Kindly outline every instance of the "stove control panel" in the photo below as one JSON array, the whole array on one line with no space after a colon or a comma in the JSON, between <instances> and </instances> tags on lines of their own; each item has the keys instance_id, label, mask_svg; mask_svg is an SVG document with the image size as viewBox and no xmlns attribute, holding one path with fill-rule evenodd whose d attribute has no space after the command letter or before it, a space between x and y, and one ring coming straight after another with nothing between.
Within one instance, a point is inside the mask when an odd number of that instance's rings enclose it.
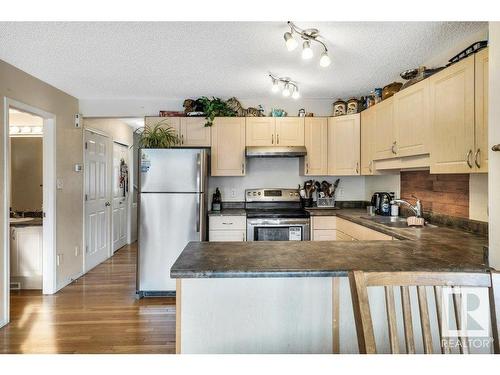
<instances>
[{"instance_id":1,"label":"stove control panel","mask_svg":"<svg viewBox=\"0 0 500 375\"><path fill-rule=\"evenodd\" d=\"M265 189L247 189L245 192L245 201L248 202L296 202L300 201L300 197L297 189L274 189L269 188Z\"/></svg>"}]
</instances>

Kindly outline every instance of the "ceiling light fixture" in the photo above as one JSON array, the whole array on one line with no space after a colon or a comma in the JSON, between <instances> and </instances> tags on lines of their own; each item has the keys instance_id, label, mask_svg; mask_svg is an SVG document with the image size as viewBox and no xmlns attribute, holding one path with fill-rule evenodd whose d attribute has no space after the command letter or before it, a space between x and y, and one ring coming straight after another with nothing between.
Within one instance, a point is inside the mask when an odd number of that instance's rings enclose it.
<instances>
[{"instance_id":1,"label":"ceiling light fixture","mask_svg":"<svg viewBox=\"0 0 500 375\"><path fill-rule=\"evenodd\" d=\"M302 29L298 27L292 22L288 21L287 23L290 28L290 32L286 32L284 35L285 42L288 50L291 51L297 48L298 44L297 40L293 36L294 33L301 37L304 41L303 43L302 58L306 60L313 58L314 53L311 47L311 42L315 42L321 45L323 49L320 60L320 67L326 67L331 64L331 60L328 54L328 49L325 43L321 40L322 38L319 33L319 30L314 28L306 29Z\"/></svg>"},{"instance_id":2,"label":"ceiling light fixture","mask_svg":"<svg viewBox=\"0 0 500 375\"><path fill-rule=\"evenodd\" d=\"M291 97L297 100L300 96L299 93L299 89L297 83L293 81L288 77L279 77L272 75L274 74L269 73L269 77L271 78L272 82L272 87L271 92L276 93L280 91L280 84L282 88L281 92L284 97Z\"/></svg>"}]
</instances>

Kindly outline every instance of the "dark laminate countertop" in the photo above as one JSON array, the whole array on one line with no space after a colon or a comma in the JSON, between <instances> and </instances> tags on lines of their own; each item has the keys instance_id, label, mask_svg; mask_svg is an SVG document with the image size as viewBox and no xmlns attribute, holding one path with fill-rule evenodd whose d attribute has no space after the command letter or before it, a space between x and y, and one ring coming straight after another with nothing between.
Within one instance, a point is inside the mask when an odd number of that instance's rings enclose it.
<instances>
[{"instance_id":1,"label":"dark laminate countertop","mask_svg":"<svg viewBox=\"0 0 500 375\"><path fill-rule=\"evenodd\" d=\"M183 251L171 269L171 277L176 278L272 277L345 276L349 270L379 271L483 271L488 269L485 253L488 237L444 227L430 228L390 228L361 218L367 211L354 209L329 210L331 214L393 236L399 241L333 241L317 242L311 241L293 242L190 242Z\"/></svg>"}]
</instances>

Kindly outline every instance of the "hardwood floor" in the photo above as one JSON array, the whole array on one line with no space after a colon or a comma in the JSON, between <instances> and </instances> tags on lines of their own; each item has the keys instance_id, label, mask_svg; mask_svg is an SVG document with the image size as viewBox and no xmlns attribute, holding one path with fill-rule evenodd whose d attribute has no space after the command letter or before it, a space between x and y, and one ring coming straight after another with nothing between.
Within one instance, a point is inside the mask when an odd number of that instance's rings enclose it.
<instances>
[{"instance_id":1,"label":"hardwood floor","mask_svg":"<svg viewBox=\"0 0 500 375\"><path fill-rule=\"evenodd\" d=\"M175 298L145 298L138 301L135 296L135 276L137 248L135 244L117 250L114 256L62 290L54 295L44 296L38 291L11 292L11 323L0 330L0 353L175 353Z\"/></svg>"}]
</instances>

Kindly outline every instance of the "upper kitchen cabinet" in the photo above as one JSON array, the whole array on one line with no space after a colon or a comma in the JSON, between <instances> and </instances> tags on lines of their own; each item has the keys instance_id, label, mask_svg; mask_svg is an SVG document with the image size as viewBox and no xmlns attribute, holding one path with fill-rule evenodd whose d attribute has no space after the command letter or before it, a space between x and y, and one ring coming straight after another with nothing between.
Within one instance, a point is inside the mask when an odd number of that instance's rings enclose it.
<instances>
[{"instance_id":1,"label":"upper kitchen cabinet","mask_svg":"<svg viewBox=\"0 0 500 375\"><path fill-rule=\"evenodd\" d=\"M245 118L241 117L221 117L216 118L212 126L211 137L211 176L245 176Z\"/></svg>"},{"instance_id":2,"label":"upper kitchen cabinet","mask_svg":"<svg viewBox=\"0 0 500 375\"><path fill-rule=\"evenodd\" d=\"M275 129L275 118L271 117L246 117L246 146L273 146L276 144Z\"/></svg>"},{"instance_id":3,"label":"upper kitchen cabinet","mask_svg":"<svg viewBox=\"0 0 500 375\"><path fill-rule=\"evenodd\" d=\"M430 166L431 173L471 173L474 168L474 132L475 68L475 57L474 55L454 64L429 78L430 82L431 143Z\"/></svg>"},{"instance_id":4,"label":"upper kitchen cabinet","mask_svg":"<svg viewBox=\"0 0 500 375\"><path fill-rule=\"evenodd\" d=\"M204 117L184 117L180 118L181 138L181 146L205 147L209 147L211 144L211 128L205 126L206 120Z\"/></svg>"},{"instance_id":5,"label":"upper kitchen cabinet","mask_svg":"<svg viewBox=\"0 0 500 375\"><path fill-rule=\"evenodd\" d=\"M307 150L307 154L304 158L304 175L326 175L328 172L328 160L327 141L328 119L323 117L307 117L305 120L305 145Z\"/></svg>"},{"instance_id":6,"label":"upper kitchen cabinet","mask_svg":"<svg viewBox=\"0 0 500 375\"><path fill-rule=\"evenodd\" d=\"M381 102L374 107L375 113L376 130L374 140L374 160L391 158L396 156L397 133L394 121L393 110L393 96Z\"/></svg>"},{"instance_id":7,"label":"upper kitchen cabinet","mask_svg":"<svg viewBox=\"0 0 500 375\"><path fill-rule=\"evenodd\" d=\"M415 156L429 153L429 134L430 124L429 101L429 80L423 80L395 94L393 99L394 113L394 121L396 133L394 152L399 157Z\"/></svg>"},{"instance_id":8,"label":"upper kitchen cabinet","mask_svg":"<svg viewBox=\"0 0 500 375\"><path fill-rule=\"evenodd\" d=\"M304 125L305 121L304 117L275 117L276 128L276 146L304 146Z\"/></svg>"},{"instance_id":9,"label":"upper kitchen cabinet","mask_svg":"<svg viewBox=\"0 0 500 375\"><path fill-rule=\"evenodd\" d=\"M475 58L475 144L476 148L474 154L474 164L475 172L484 173L488 173L488 88L488 47L476 53Z\"/></svg>"},{"instance_id":10,"label":"upper kitchen cabinet","mask_svg":"<svg viewBox=\"0 0 500 375\"><path fill-rule=\"evenodd\" d=\"M360 125L361 129L361 158L360 156L361 174L364 175L370 175L374 174L374 167L373 162L375 149L374 144L376 126L375 107L371 107L360 113L361 123Z\"/></svg>"},{"instance_id":11,"label":"upper kitchen cabinet","mask_svg":"<svg viewBox=\"0 0 500 375\"><path fill-rule=\"evenodd\" d=\"M180 138L181 136L181 118L179 117L160 117L146 116L145 119L145 126L148 127L152 127L161 122L162 123L162 127L169 127L173 129Z\"/></svg>"},{"instance_id":12,"label":"upper kitchen cabinet","mask_svg":"<svg viewBox=\"0 0 500 375\"><path fill-rule=\"evenodd\" d=\"M360 175L360 114L354 114L345 116L333 117L328 118L328 175L342 176L351 175Z\"/></svg>"}]
</instances>

